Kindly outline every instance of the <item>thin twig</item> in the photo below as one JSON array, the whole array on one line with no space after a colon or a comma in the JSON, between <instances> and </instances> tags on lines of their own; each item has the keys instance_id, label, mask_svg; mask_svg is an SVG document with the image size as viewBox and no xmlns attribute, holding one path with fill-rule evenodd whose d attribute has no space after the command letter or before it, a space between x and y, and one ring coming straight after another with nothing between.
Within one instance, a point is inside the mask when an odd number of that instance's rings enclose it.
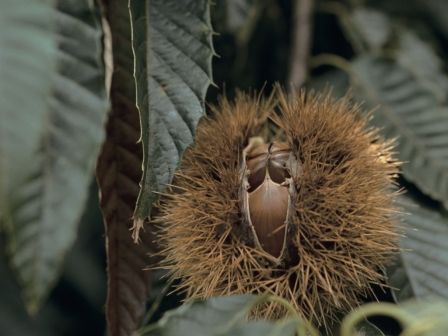
<instances>
[{"instance_id":1,"label":"thin twig","mask_svg":"<svg viewBox=\"0 0 448 336\"><path fill-rule=\"evenodd\" d=\"M306 80L308 67L307 66L311 45L312 32L313 18L314 0L294 0L293 4L292 41L291 52L290 67L288 83L291 90L293 90L302 86Z\"/></svg>"}]
</instances>

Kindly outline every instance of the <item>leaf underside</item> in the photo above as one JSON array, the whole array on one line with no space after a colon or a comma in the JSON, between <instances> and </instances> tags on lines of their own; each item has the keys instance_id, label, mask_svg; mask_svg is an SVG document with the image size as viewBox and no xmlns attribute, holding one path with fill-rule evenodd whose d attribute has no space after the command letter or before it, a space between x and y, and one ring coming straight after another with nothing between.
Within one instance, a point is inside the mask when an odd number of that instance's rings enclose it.
<instances>
[{"instance_id":1,"label":"leaf underside","mask_svg":"<svg viewBox=\"0 0 448 336\"><path fill-rule=\"evenodd\" d=\"M9 220L9 196L15 185L25 178L27 169L31 155L37 150L44 125L44 117L49 105L46 97L50 94L57 47L52 35L53 20L51 6L45 2L21 0L5 0L0 3L0 106L0 212L3 216L0 225L6 225Z\"/></svg>"},{"instance_id":2,"label":"leaf underside","mask_svg":"<svg viewBox=\"0 0 448 336\"><path fill-rule=\"evenodd\" d=\"M358 89L355 93L358 99L366 102L368 106L376 109L374 113L374 124L383 129L385 136L398 138L397 154L403 163L402 167L405 178L412 182L425 193L447 206L448 202L448 77L444 72L443 63L430 44L411 30L399 25L384 13L371 8L364 7L355 9L350 15L346 25L342 25L354 45L365 47L360 56L353 64L352 70L354 79L352 84Z\"/></svg>"},{"instance_id":3,"label":"leaf underside","mask_svg":"<svg viewBox=\"0 0 448 336\"><path fill-rule=\"evenodd\" d=\"M401 239L400 246L403 250L400 255L401 260L390 268L388 272L391 286L398 289L394 291L395 296L399 302L413 297L421 298L434 297L448 299L448 239L448 218L433 210L421 207L411 199L403 196L399 203L407 214L403 219L404 237Z\"/></svg>"},{"instance_id":4,"label":"leaf underside","mask_svg":"<svg viewBox=\"0 0 448 336\"><path fill-rule=\"evenodd\" d=\"M427 40L423 40L413 31L399 24L383 12L370 8L362 7L351 12L344 28L353 45L357 46L361 54L352 64L350 71L355 98L373 109L373 124L382 129L384 136L397 138L397 155L403 163L403 174L406 179L412 182L423 192L447 206L448 200L448 77L444 72L443 63ZM397 302L414 297L420 298L433 295L446 297L448 292L448 273L444 271L448 266L447 244L442 240L448 233L447 218L436 209L421 208L408 197L402 197L399 203L408 214L403 216L403 225L405 234L400 245L403 250L388 270L389 284L395 289L393 293Z\"/></svg>"},{"instance_id":5,"label":"leaf underside","mask_svg":"<svg viewBox=\"0 0 448 336\"><path fill-rule=\"evenodd\" d=\"M406 68L399 63L383 57L362 56L353 63L355 94L360 100L364 100L367 107L376 108L374 113L373 124L381 128L385 138L397 138L397 145L396 149L399 160L403 162L402 169L405 178L416 184L421 190L430 196L448 206L448 105L434 91L429 82L422 80L423 73L418 74Z\"/></svg>"},{"instance_id":6,"label":"leaf underside","mask_svg":"<svg viewBox=\"0 0 448 336\"><path fill-rule=\"evenodd\" d=\"M101 56L101 29L98 23L98 17L92 1L87 0L77 1L60 0L45 19L51 17L55 19L54 31L49 33L52 39L58 43L55 64L56 71L51 72L51 89L45 98L48 102L47 110L42 117L43 128L37 141L38 146L36 150L28 159L26 167L26 178L15 186L14 192L10 194L9 213L9 223L6 234L7 248L12 266L16 272L23 290L25 302L30 313L35 313L57 279L65 254L76 238L76 230L87 196L93 168L99 147L103 139L102 127L107 105L105 98L103 68ZM28 117L34 113L30 111L16 111ZM23 10L29 7L23 4Z\"/></svg>"},{"instance_id":7,"label":"leaf underside","mask_svg":"<svg viewBox=\"0 0 448 336\"><path fill-rule=\"evenodd\" d=\"M112 106L106 128L106 139L97 164L97 177L100 190L100 203L105 221L108 283L108 289L106 309L108 336L125 336L133 334L141 322L150 288L150 272L143 270L149 263L148 255L151 251L152 242L149 234L145 231L140 235L141 243L136 245L132 239L130 230L133 212L139 189L139 181L141 177L142 153L141 145L138 141L140 134L139 114L135 102L135 83L133 77L133 57L131 43L130 17L127 2L119 0L105 1L105 10L112 34L113 69L110 97Z\"/></svg>"},{"instance_id":8,"label":"leaf underside","mask_svg":"<svg viewBox=\"0 0 448 336\"><path fill-rule=\"evenodd\" d=\"M141 136L143 145L143 173L140 192L135 211L135 225L140 227L144 219L150 216L152 204L158 198L156 193L163 190L171 180L184 151L193 141L195 128L199 119L204 113L204 100L207 89L211 82L211 60L214 53L211 40L212 31L210 20L208 0L158 0L144 1L130 0L131 17L133 36L133 47L135 55L135 74L138 105L142 130Z\"/></svg>"}]
</instances>

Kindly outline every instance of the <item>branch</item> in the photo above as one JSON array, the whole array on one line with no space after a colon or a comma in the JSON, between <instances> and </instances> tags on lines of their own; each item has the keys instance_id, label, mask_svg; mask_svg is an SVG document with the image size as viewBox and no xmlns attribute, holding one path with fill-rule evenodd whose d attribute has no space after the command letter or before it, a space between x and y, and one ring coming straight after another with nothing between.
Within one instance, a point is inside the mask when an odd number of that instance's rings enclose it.
<instances>
[{"instance_id":1,"label":"branch","mask_svg":"<svg viewBox=\"0 0 448 336\"><path fill-rule=\"evenodd\" d=\"M293 4L293 23L292 42L289 74L288 83L290 90L301 87L305 82L307 75L307 64L311 46L312 24L314 4L314 0L295 0Z\"/></svg>"}]
</instances>

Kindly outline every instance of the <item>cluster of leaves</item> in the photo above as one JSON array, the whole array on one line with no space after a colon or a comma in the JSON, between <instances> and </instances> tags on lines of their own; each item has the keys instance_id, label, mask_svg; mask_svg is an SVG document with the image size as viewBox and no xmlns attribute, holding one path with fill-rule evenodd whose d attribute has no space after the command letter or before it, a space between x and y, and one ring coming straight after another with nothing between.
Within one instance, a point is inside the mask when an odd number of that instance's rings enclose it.
<instances>
[{"instance_id":1,"label":"cluster of leaves","mask_svg":"<svg viewBox=\"0 0 448 336\"><path fill-rule=\"evenodd\" d=\"M109 335L129 335L144 324L147 303L154 295L156 303L149 311L151 316L166 291L151 283L154 273L143 271L154 248L151 232L141 230L157 196L170 181L184 150L192 143L197 122L205 111L206 94L212 81L213 34L210 14L220 35L214 39L220 58L215 61L213 71L216 83L226 83L230 96L236 86L261 88L265 82L284 81L288 74L290 35L299 25L293 22L291 12L299 1L230 0L213 5L207 0L104 0L100 3L93 0L0 0L0 191L0 216L1 248L21 288L23 300L29 312L35 315L60 275L65 256L75 241L78 226L88 196L94 165L97 159L97 179L101 194L100 203L105 223L108 279L107 318ZM386 273L396 302L433 296L448 299L448 76L439 54L448 53L441 45L448 41L447 6L443 1L314 1L312 40L307 87L313 88L334 87L334 95L344 95L350 88L353 99L364 103L366 109L374 108L372 124L380 127L386 137L397 137L397 155L404 165L399 183L407 192L399 201L409 215L404 217L403 251ZM193 327L196 335L291 335L312 330L296 317L275 323L266 321L246 322L243 317L263 298L245 297L219 298L182 306L159 321L140 330L143 334L178 335ZM431 335L446 334L446 323L438 325L438 316L448 310L445 303L433 305L403 304L403 310L393 310L391 314L410 332L430 330ZM341 334L352 330L360 316L369 315L367 310L348 315ZM380 331L368 323L356 328L368 335L383 335ZM374 306L372 312L388 314L390 306ZM217 92L209 89L207 101L213 101Z\"/></svg>"}]
</instances>

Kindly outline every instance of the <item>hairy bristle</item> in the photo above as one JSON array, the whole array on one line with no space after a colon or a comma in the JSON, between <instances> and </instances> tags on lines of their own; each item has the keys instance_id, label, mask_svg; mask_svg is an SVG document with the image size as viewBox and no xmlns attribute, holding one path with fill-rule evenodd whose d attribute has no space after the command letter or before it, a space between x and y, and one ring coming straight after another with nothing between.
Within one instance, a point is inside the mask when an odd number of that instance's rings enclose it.
<instances>
[{"instance_id":1,"label":"hairy bristle","mask_svg":"<svg viewBox=\"0 0 448 336\"><path fill-rule=\"evenodd\" d=\"M302 315L319 325L326 325L339 312L348 310L359 304L360 298L369 293L372 284L379 284L383 281L382 271L392 254L397 251L396 212L394 201L393 179L397 172L397 164L392 155L392 143L380 138L377 130L367 127L368 117L345 98L334 100L329 94L321 95L302 92L289 96L277 88L275 96L265 99L253 95L239 94L233 103L224 98L213 109L213 116L203 119L197 130L195 144L185 154L172 186L160 205L160 216L154 220L158 225L164 260L162 266L169 270L172 277L181 279L180 289L185 291L188 298L204 298L220 295L268 292L283 297L292 303ZM289 265L274 265L264 251L257 250L247 241L238 192L241 185L241 156L251 137L260 136L269 137L268 119L274 120L301 165L301 173L294 177L296 196L294 200L293 229L288 234L293 234L295 262ZM285 312L273 303L257 309L256 316L279 317Z\"/></svg>"}]
</instances>

